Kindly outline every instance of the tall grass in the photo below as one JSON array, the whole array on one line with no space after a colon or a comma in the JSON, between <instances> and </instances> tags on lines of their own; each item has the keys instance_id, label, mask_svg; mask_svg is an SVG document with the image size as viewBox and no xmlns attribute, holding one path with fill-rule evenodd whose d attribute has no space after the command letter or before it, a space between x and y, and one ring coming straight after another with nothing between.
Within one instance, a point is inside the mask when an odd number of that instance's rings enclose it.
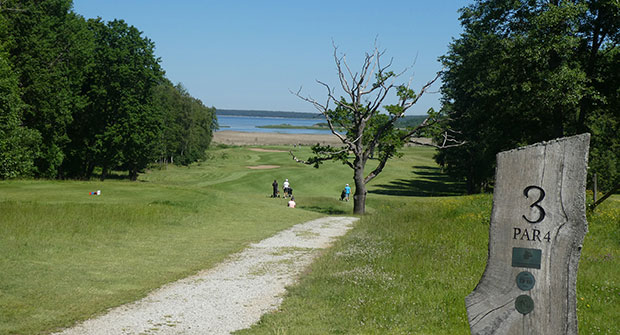
<instances>
[{"instance_id":1,"label":"tall grass","mask_svg":"<svg viewBox=\"0 0 620 335\"><path fill-rule=\"evenodd\" d=\"M375 215L363 217L360 223L335 246L312 266L299 285L291 288L279 312L263 317L259 325L239 334L460 334L468 332L464 298L475 286L485 265L490 196L469 197L432 199L420 198L377 201L378 211Z\"/></svg>"},{"instance_id":2,"label":"tall grass","mask_svg":"<svg viewBox=\"0 0 620 335\"><path fill-rule=\"evenodd\" d=\"M620 196L617 195L601 204L596 210L588 215L589 231L585 238L579 265L577 288L578 301L577 310L580 331L584 334L620 334Z\"/></svg>"},{"instance_id":3,"label":"tall grass","mask_svg":"<svg viewBox=\"0 0 620 335\"><path fill-rule=\"evenodd\" d=\"M469 334L464 298L474 289L483 272L487 255L488 227L492 200L490 195L440 198L386 198L374 203L378 210L374 215L363 217L360 223L332 249L311 266L299 285L291 287L279 311L263 317L259 324L237 334ZM620 199L616 198L589 215L590 231L584 243L577 288L579 326L582 334L620 334Z\"/></svg>"}]
</instances>

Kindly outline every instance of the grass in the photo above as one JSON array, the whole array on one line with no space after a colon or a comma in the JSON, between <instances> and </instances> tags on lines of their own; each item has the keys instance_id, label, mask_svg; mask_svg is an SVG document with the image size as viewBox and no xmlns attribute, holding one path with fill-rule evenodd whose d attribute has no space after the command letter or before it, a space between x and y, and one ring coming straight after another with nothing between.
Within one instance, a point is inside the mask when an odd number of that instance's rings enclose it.
<instances>
[{"instance_id":1,"label":"grass","mask_svg":"<svg viewBox=\"0 0 620 335\"><path fill-rule=\"evenodd\" d=\"M406 198L373 200L378 213L363 218L355 228L309 268L299 284L290 288L283 304L278 311L264 316L259 323L250 329L237 332L243 334L468 334L469 330L464 299L475 287L483 272L487 257L488 227L492 199L490 195L435 198ZM584 242L577 287L579 328L582 334L620 334L620 251L620 196L588 216L590 231Z\"/></svg>"},{"instance_id":2,"label":"grass","mask_svg":"<svg viewBox=\"0 0 620 335\"><path fill-rule=\"evenodd\" d=\"M0 334L33 334L51 331L102 312L111 307L140 298L156 287L212 266L230 254L292 225L323 216L315 211L286 209L284 199L268 199L272 177L265 171L249 170L245 166L273 158L268 154L262 157L244 148L222 148L213 150L211 163L182 168L169 166L167 170L153 170L136 183L121 181L89 182L59 181L6 181L0 183L0 282ZM315 170L310 168L299 172L299 183L314 177ZM90 196L89 191L102 190L102 196Z\"/></svg>"},{"instance_id":3,"label":"grass","mask_svg":"<svg viewBox=\"0 0 620 335\"><path fill-rule=\"evenodd\" d=\"M448 197L439 199L421 198L373 201L380 215L365 216L357 226L310 268L299 285L291 288L279 312L264 316L259 325L238 334L462 334L468 332L464 298L475 286L485 265L488 224L486 213L490 208L490 196Z\"/></svg>"},{"instance_id":4,"label":"grass","mask_svg":"<svg viewBox=\"0 0 620 335\"><path fill-rule=\"evenodd\" d=\"M353 204L338 200L342 187L351 181L351 171L338 163L325 163L319 170L293 162L287 152L257 152L248 147L219 147L209 150L209 161L187 167L167 167L150 171L134 183L120 180L80 182L74 181L0 181L0 318L0 334L33 334L46 333L104 311L110 307L140 298L156 287L214 265L228 255L294 224L326 215L350 215ZM356 227L310 267L298 285L291 287L279 311L265 316L258 325L239 334L324 334L335 333L428 334L457 334L469 332L463 298L473 290L485 267L491 195L455 196L462 192L463 185L447 179L432 161L433 150L426 148L406 148L404 157L391 160L382 174L370 184L367 208L369 215L363 217ZM590 230L584 243L578 281L578 314L581 332L585 334L618 334L620 314L620 197L616 196L588 216ZM269 199L274 178L281 184L285 177L290 180L298 205L296 210L285 208L285 199ZM304 158L310 155L309 147L296 147L296 156ZM246 166L279 165L279 169L251 170ZM100 188L102 196L87 195ZM268 149L288 149L283 147L262 147Z\"/></svg>"},{"instance_id":5,"label":"grass","mask_svg":"<svg viewBox=\"0 0 620 335\"><path fill-rule=\"evenodd\" d=\"M588 215L589 231L585 238L579 266L577 286L578 303L577 310L580 330L585 334L620 334L620 282L620 196L616 195L600 205L596 210Z\"/></svg>"}]
</instances>

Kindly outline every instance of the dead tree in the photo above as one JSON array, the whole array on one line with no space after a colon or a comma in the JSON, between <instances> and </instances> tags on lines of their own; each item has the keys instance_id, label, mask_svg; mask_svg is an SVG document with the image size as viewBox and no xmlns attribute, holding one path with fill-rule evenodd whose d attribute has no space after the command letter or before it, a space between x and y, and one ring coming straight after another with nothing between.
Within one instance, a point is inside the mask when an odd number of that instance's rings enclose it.
<instances>
[{"instance_id":1,"label":"dead tree","mask_svg":"<svg viewBox=\"0 0 620 335\"><path fill-rule=\"evenodd\" d=\"M336 98L334 88L321 81L316 81L327 89L327 97L325 103L321 103L311 97L301 95L301 90L292 93L311 104L324 116L331 131L342 143L341 147L314 145L312 149L314 155L307 160L301 160L291 151L292 158L299 162L312 165L318 168L323 161L338 160L353 169L355 186L354 201L354 214L364 214L367 191L366 184L380 174L390 158L399 155L398 150L408 142L417 143L415 137L432 134L438 138L439 126L444 119L440 113L430 109L427 118L418 126L407 129L400 129L395 126L396 121L410 109L440 76L440 72L417 92L411 89L409 84L396 84L395 80L404 74L406 70L397 74L389 70L393 61L384 66L380 63L385 51L380 52L376 46L371 54L366 54L360 72L353 73L344 56L338 56L336 46L334 46L334 58L337 68L340 86L344 92L344 97ZM434 143L429 145L442 148L459 144L445 131L442 143ZM363 175L367 161L373 157L378 160L378 166L367 175ZM398 99L396 104L384 105L384 100L393 92ZM426 145L430 144L417 142Z\"/></svg>"}]
</instances>

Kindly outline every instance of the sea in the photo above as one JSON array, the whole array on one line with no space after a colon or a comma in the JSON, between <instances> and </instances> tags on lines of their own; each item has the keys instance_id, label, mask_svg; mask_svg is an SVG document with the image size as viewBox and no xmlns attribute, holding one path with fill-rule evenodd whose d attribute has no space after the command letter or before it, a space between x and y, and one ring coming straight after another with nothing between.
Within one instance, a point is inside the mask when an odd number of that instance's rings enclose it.
<instances>
[{"instance_id":1,"label":"sea","mask_svg":"<svg viewBox=\"0 0 620 335\"><path fill-rule=\"evenodd\" d=\"M326 122L324 118L309 119L305 118L264 117L241 116L218 115L217 117L218 123L220 127L219 131L229 131L252 132L267 132L293 134L331 134L331 131L322 129L296 129L274 128L257 128L257 126L289 124L295 126L312 126L318 123L324 123Z\"/></svg>"}]
</instances>

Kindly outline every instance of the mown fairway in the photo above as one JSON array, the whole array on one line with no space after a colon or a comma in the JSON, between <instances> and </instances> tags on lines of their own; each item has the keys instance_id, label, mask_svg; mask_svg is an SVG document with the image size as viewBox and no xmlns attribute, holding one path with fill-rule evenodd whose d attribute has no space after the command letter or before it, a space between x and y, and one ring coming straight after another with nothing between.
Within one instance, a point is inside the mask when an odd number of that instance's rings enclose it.
<instances>
[{"instance_id":1,"label":"mown fairway","mask_svg":"<svg viewBox=\"0 0 620 335\"><path fill-rule=\"evenodd\" d=\"M327 163L318 169L295 163L287 152L257 152L245 147L218 147L210 150L208 162L186 168L172 167L147 173L134 183L123 181L16 181L0 182L0 334L33 334L50 331L103 311L107 308L142 297L153 288L211 266L233 252L297 223L328 214L350 215L353 204L337 201L344 183L351 183L351 170L338 163ZM355 229L315 263L298 286L292 288L280 311L265 317L260 325L241 333L248 334L321 334L330 333L447 334L468 333L464 298L474 287L484 270L491 196L456 196L461 188L441 175L432 160L433 150L426 148L407 148L403 157L394 159L369 188L368 212ZM620 319L620 200L616 197L589 216L590 232L586 237L580 267L578 287L580 329L582 333L617 334L620 330L616 320ZM288 177L300 208L286 209L284 200L269 198L272 180L277 179L280 185ZM259 165L280 165L278 169L260 170L247 169ZM308 157L309 148L297 148L300 158ZM102 196L87 195L100 188Z\"/></svg>"}]
</instances>

